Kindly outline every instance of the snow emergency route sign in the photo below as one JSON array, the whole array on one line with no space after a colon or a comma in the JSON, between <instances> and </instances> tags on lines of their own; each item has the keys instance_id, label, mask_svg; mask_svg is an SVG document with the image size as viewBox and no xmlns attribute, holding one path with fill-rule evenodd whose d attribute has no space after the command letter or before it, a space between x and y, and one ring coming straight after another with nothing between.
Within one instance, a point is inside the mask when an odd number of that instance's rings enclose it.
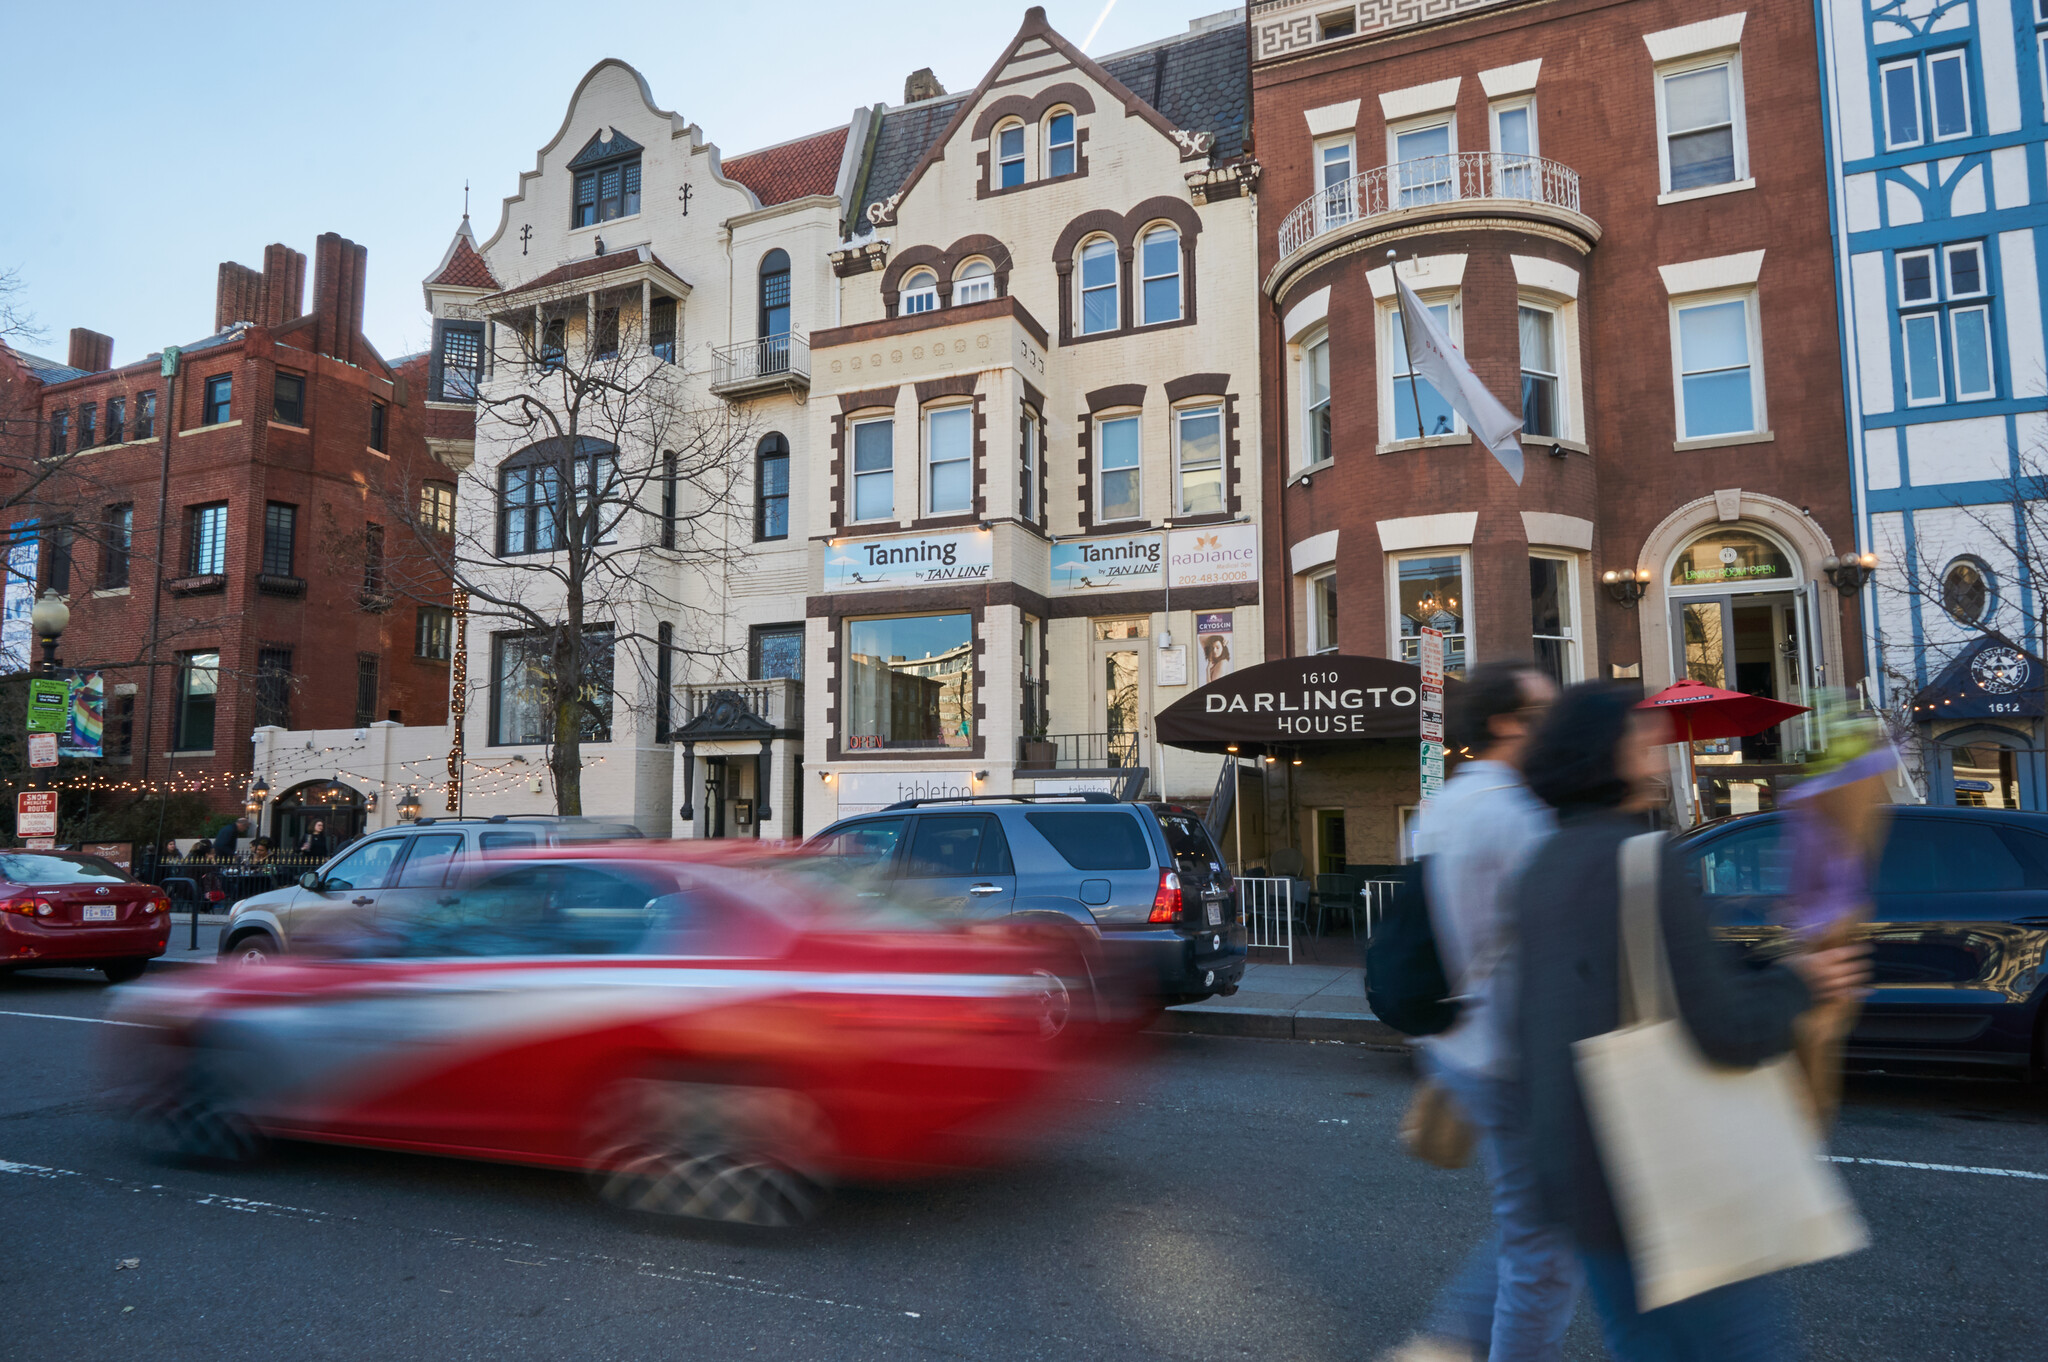
<instances>
[{"instance_id":1,"label":"snow emergency route sign","mask_svg":"<svg viewBox=\"0 0 2048 1362\"><path fill-rule=\"evenodd\" d=\"M1441 792L1444 780L1444 634L1436 629L1424 627L1419 630L1419 663L1421 675L1419 707L1420 733L1420 795L1424 802Z\"/></svg>"},{"instance_id":2,"label":"snow emergency route sign","mask_svg":"<svg viewBox=\"0 0 2048 1362\"><path fill-rule=\"evenodd\" d=\"M55 836L57 829L57 791L24 790L17 793L17 835L22 837L35 836Z\"/></svg>"}]
</instances>

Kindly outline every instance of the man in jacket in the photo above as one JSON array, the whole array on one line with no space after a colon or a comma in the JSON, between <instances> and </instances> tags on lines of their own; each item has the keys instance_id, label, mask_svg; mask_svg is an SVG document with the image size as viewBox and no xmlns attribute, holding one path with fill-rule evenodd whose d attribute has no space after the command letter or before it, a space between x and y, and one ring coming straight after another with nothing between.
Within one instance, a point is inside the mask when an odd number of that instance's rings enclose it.
<instances>
[{"instance_id":1,"label":"man in jacket","mask_svg":"<svg viewBox=\"0 0 2048 1362\"><path fill-rule=\"evenodd\" d=\"M1479 1245L1439 1298L1428 1326L1429 1338L1410 1347L1409 1357L1473 1358L1501 1362L1556 1362L1575 1307L1581 1274L1571 1244L1541 1219L1520 1110L1519 1066L1510 1040L1516 964L1506 891L1553 826L1549 810L1528 790L1521 769L1533 731L1556 691L1549 677L1529 662L1494 662L1477 667L1451 693L1448 717L1452 744L1474 753L1421 812L1415 851L1427 859L1426 884L1438 948L1462 1009L1451 1030L1423 1041L1427 1072L1454 1100L1476 1129L1493 1199L1495 1234Z\"/></svg>"},{"instance_id":2,"label":"man in jacket","mask_svg":"<svg viewBox=\"0 0 2048 1362\"><path fill-rule=\"evenodd\" d=\"M222 827L215 835L213 842L214 858L224 861L233 859L240 839L248 835L251 825L248 817L239 817L231 823Z\"/></svg>"}]
</instances>

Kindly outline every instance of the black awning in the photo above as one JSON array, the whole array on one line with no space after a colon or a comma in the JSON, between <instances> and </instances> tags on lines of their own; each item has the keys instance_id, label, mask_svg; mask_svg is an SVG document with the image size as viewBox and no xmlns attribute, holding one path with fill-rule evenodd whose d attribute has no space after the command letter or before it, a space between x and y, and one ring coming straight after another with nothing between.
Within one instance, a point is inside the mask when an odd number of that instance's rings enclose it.
<instances>
[{"instance_id":1,"label":"black awning","mask_svg":"<svg viewBox=\"0 0 2048 1362\"><path fill-rule=\"evenodd\" d=\"M1155 725L1160 744L1196 751L1254 756L1283 751L1310 751L1370 740L1420 741L1419 667L1389 659L1328 654L1271 661L1237 672L1195 690L1160 712Z\"/></svg>"},{"instance_id":2,"label":"black awning","mask_svg":"<svg viewBox=\"0 0 2048 1362\"><path fill-rule=\"evenodd\" d=\"M2043 662L2002 639L1982 638L1967 646L1912 701L1913 722L1921 723L1944 719L2035 718L2044 715L2043 678Z\"/></svg>"}]
</instances>

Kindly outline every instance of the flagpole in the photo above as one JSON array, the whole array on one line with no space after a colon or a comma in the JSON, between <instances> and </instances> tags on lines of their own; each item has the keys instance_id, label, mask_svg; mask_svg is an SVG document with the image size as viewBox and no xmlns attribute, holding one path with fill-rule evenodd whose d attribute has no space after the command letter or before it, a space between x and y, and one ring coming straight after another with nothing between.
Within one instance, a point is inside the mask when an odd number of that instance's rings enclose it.
<instances>
[{"instance_id":1,"label":"flagpole","mask_svg":"<svg viewBox=\"0 0 2048 1362\"><path fill-rule=\"evenodd\" d=\"M1397 280L1396 293L1396 313L1402 317L1402 337L1413 402L1417 419L1418 439L1424 438L1427 434L1420 406L1416 372L1412 357L1412 346L1409 333L1410 329L1404 311L1401 307ZM1397 251L1389 248L1388 255L1390 272L1397 270Z\"/></svg>"}]
</instances>

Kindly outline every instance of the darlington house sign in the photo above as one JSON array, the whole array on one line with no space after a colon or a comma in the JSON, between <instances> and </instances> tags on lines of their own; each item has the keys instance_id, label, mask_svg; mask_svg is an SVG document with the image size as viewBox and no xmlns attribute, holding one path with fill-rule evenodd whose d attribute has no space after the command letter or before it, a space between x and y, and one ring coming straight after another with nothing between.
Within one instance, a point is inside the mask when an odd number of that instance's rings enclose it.
<instances>
[{"instance_id":1,"label":"darlington house sign","mask_svg":"<svg viewBox=\"0 0 2048 1362\"><path fill-rule=\"evenodd\" d=\"M1420 670L1414 665L1385 659L1327 654L1276 660L1234 673L1189 693L1159 713L1156 724L1158 742L1183 749L1221 753L1235 747L1240 755L1259 755L1269 750L1374 739L1419 740Z\"/></svg>"}]
</instances>

